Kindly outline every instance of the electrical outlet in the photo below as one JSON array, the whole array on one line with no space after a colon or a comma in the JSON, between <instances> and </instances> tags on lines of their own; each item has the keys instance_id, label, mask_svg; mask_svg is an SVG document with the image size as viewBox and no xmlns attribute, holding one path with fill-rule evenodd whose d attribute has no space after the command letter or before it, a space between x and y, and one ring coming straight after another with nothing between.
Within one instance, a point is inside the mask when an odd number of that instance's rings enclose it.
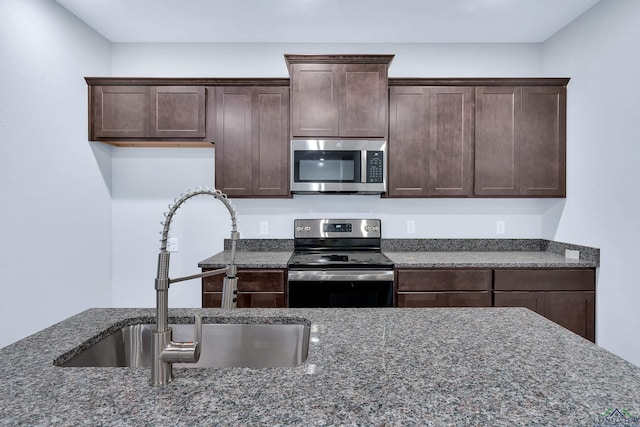
<instances>
[{"instance_id":1,"label":"electrical outlet","mask_svg":"<svg viewBox=\"0 0 640 427\"><path fill-rule=\"evenodd\" d=\"M497 221L496 224L496 234L502 235L500 234L505 234L505 222L503 221Z\"/></svg>"},{"instance_id":2,"label":"electrical outlet","mask_svg":"<svg viewBox=\"0 0 640 427\"><path fill-rule=\"evenodd\" d=\"M268 235L269 233L269 225L268 221L260 221L260 234L263 235Z\"/></svg>"},{"instance_id":3,"label":"electrical outlet","mask_svg":"<svg viewBox=\"0 0 640 427\"><path fill-rule=\"evenodd\" d=\"M167 251L170 252L178 252L178 238L176 237L171 237L167 239Z\"/></svg>"},{"instance_id":4,"label":"electrical outlet","mask_svg":"<svg viewBox=\"0 0 640 427\"><path fill-rule=\"evenodd\" d=\"M579 260L580 258L580 251L578 250L573 250L565 249L565 258Z\"/></svg>"},{"instance_id":5,"label":"electrical outlet","mask_svg":"<svg viewBox=\"0 0 640 427\"><path fill-rule=\"evenodd\" d=\"M415 221L413 220L408 220L407 223L407 234L415 234Z\"/></svg>"}]
</instances>

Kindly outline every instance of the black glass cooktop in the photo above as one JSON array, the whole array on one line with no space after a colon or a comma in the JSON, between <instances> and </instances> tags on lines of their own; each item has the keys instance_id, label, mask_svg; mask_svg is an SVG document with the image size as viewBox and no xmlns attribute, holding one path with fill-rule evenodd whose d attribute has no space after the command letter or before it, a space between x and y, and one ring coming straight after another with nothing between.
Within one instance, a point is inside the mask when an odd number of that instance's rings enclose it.
<instances>
[{"instance_id":1,"label":"black glass cooktop","mask_svg":"<svg viewBox=\"0 0 640 427\"><path fill-rule=\"evenodd\" d=\"M289 268L294 267L303 268L307 267L336 268L393 268L393 262L385 255L381 252L377 251L295 251L290 258L288 264Z\"/></svg>"}]
</instances>

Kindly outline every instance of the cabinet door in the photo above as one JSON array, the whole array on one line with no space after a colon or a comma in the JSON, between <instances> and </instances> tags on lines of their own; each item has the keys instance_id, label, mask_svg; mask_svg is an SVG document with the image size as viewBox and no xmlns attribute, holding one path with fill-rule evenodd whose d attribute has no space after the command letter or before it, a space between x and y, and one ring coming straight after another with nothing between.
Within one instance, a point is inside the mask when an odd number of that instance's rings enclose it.
<instances>
[{"instance_id":1,"label":"cabinet door","mask_svg":"<svg viewBox=\"0 0 640 427\"><path fill-rule=\"evenodd\" d=\"M338 71L339 85L339 136L346 137L359 137L382 138L386 137L388 96L387 92L387 66L383 64L342 64L333 66Z\"/></svg>"},{"instance_id":2,"label":"cabinet door","mask_svg":"<svg viewBox=\"0 0 640 427\"><path fill-rule=\"evenodd\" d=\"M242 196L251 196L253 189L253 169L252 96L253 92L251 87L221 87L216 89L215 167L215 186L227 195Z\"/></svg>"},{"instance_id":3,"label":"cabinet door","mask_svg":"<svg viewBox=\"0 0 640 427\"><path fill-rule=\"evenodd\" d=\"M577 269L573 270L561 269L533 270L494 270L494 305L507 307L516 306L529 308L558 324L592 341L595 341L595 269Z\"/></svg>"},{"instance_id":4,"label":"cabinet door","mask_svg":"<svg viewBox=\"0 0 640 427\"><path fill-rule=\"evenodd\" d=\"M206 134L205 112L206 96L205 88L200 86L155 86L150 88L151 112L150 137L169 138L204 138Z\"/></svg>"},{"instance_id":5,"label":"cabinet door","mask_svg":"<svg viewBox=\"0 0 640 427\"><path fill-rule=\"evenodd\" d=\"M388 195L392 197L423 197L428 195L429 133L429 92L427 88L421 87L391 87L390 92L389 171Z\"/></svg>"},{"instance_id":6,"label":"cabinet door","mask_svg":"<svg viewBox=\"0 0 640 427\"><path fill-rule=\"evenodd\" d=\"M472 165L473 135L472 131L473 117L473 89L469 87L439 87L430 89L429 125L430 129L429 180L429 196L467 196L472 194Z\"/></svg>"},{"instance_id":7,"label":"cabinet door","mask_svg":"<svg viewBox=\"0 0 640 427\"><path fill-rule=\"evenodd\" d=\"M257 196L289 196L288 138L289 124L288 118L289 114L289 89L285 87L257 87L255 91L255 101L253 119L253 186L252 195Z\"/></svg>"},{"instance_id":8,"label":"cabinet door","mask_svg":"<svg viewBox=\"0 0 640 427\"><path fill-rule=\"evenodd\" d=\"M237 308L282 308L286 307L284 296L284 294L270 293L244 293L240 292L238 296Z\"/></svg>"},{"instance_id":9,"label":"cabinet door","mask_svg":"<svg viewBox=\"0 0 640 427\"><path fill-rule=\"evenodd\" d=\"M291 137L330 137L339 135L339 125L338 112L339 108L338 89L339 79L333 64L293 64L291 71Z\"/></svg>"},{"instance_id":10,"label":"cabinet door","mask_svg":"<svg viewBox=\"0 0 640 427\"><path fill-rule=\"evenodd\" d=\"M479 195L502 196L509 196L520 195L519 168L520 150L521 102L521 87L476 87L475 120L475 183L474 194Z\"/></svg>"},{"instance_id":11,"label":"cabinet door","mask_svg":"<svg viewBox=\"0 0 640 427\"><path fill-rule=\"evenodd\" d=\"M491 307L491 294L488 290L487 292L452 292L448 294L449 302L449 307Z\"/></svg>"},{"instance_id":12,"label":"cabinet door","mask_svg":"<svg viewBox=\"0 0 640 427\"><path fill-rule=\"evenodd\" d=\"M240 308L263 308L286 307L286 296L285 292L286 270L280 269L239 269L237 273L238 281L238 297L237 306ZM224 275L207 277L202 279L202 301L203 307L221 307Z\"/></svg>"},{"instance_id":13,"label":"cabinet door","mask_svg":"<svg viewBox=\"0 0 640 427\"><path fill-rule=\"evenodd\" d=\"M202 308L221 308L222 300L222 292L203 292L202 297Z\"/></svg>"},{"instance_id":14,"label":"cabinet door","mask_svg":"<svg viewBox=\"0 0 640 427\"><path fill-rule=\"evenodd\" d=\"M145 138L149 136L149 87L145 86L92 86L91 107L90 139L129 138Z\"/></svg>"},{"instance_id":15,"label":"cabinet door","mask_svg":"<svg viewBox=\"0 0 640 427\"><path fill-rule=\"evenodd\" d=\"M540 292L494 292L494 305L497 307L524 307L544 316L545 311L544 308L544 294Z\"/></svg>"},{"instance_id":16,"label":"cabinet door","mask_svg":"<svg viewBox=\"0 0 640 427\"><path fill-rule=\"evenodd\" d=\"M566 146L566 89L562 87L522 87L522 124L520 142L520 186L522 195L535 196L565 196Z\"/></svg>"},{"instance_id":17,"label":"cabinet door","mask_svg":"<svg viewBox=\"0 0 640 427\"><path fill-rule=\"evenodd\" d=\"M595 342L595 296L594 292L544 292L545 303L545 317L587 339Z\"/></svg>"},{"instance_id":18,"label":"cabinet door","mask_svg":"<svg viewBox=\"0 0 640 427\"><path fill-rule=\"evenodd\" d=\"M448 307L447 296L440 292L399 292L397 295L397 307L409 307L413 308L424 307Z\"/></svg>"},{"instance_id":19,"label":"cabinet door","mask_svg":"<svg viewBox=\"0 0 640 427\"><path fill-rule=\"evenodd\" d=\"M284 294L272 293L254 293L238 292L237 308L284 308L286 305ZM206 292L208 293L203 293L202 306L204 308L220 308L222 301L222 292Z\"/></svg>"},{"instance_id":20,"label":"cabinet door","mask_svg":"<svg viewBox=\"0 0 640 427\"><path fill-rule=\"evenodd\" d=\"M402 307L491 307L491 294L488 292L399 292L397 296L397 306Z\"/></svg>"}]
</instances>

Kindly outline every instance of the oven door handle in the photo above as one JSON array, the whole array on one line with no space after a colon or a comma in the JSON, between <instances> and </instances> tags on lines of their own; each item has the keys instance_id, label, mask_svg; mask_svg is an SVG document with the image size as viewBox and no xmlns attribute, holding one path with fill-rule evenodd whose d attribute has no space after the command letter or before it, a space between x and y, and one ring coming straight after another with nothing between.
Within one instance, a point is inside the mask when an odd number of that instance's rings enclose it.
<instances>
[{"instance_id":1,"label":"oven door handle","mask_svg":"<svg viewBox=\"0 0 640 427\"><path fill-rule=\"evenodd\" d=\"M361 281L394 281L394 270L333 270L329 271L325 270L288 270L288 281Z\"/></svg>"}]
</instances>

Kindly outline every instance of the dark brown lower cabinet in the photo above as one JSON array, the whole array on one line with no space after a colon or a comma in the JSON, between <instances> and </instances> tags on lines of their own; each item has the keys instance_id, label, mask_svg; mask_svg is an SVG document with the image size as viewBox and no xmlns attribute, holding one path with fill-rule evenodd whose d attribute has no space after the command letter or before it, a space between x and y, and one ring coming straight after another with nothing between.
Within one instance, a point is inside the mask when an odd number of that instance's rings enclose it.
<instances>
[{"instance_id":1,"label":"dark brown lower cabinet","mask_svg":"<svg viewBox=\"0 0 640 427\"><path fill-rule=\"evenodd\" d=\"M492 271L485 269L398 269L396 273L397 291L397 307L491 307L491 287Z\"/></svg>"},{"instance_id":2,"label":"dark brown lower cabinet","mask_svg":"<svg viewBox=\"0 0 640 427\"><path fill-rule=\"evenodd\" d=\"M397 292L396 299L398 307L523 307L528 308L587 339L595 342L595 269L499 269L495 270L481 269L396 269Z\"/></svg>"},{"instance_id":3,"label":"dark brown lower cabinet","mask_svg":"<svg viewBox=\"0 0 640 427\"><path fill-rule=\"evenodd\" d=\"M591 341L595 341L595 269L568 270L564 269L552 270L495 270L494 285L494 306L499 307L526 307L562 326Z\"/></svg>"},{"instance_id":4,"label":"dark brown lower cabinet","mask_svg":"<svg viewBox=\"0 0 640 427\"><path fill-rule=\"evenodd\" d=\"M285 293L286 269L238 269L238 297L237 308L273 308L286 307L286 297ZM207 308L220 307L222 298L223 274L202 279L202 307Z\"/></svg>"},{"instance_id":5,"label":"dark brown lower cabinet","mask_svg":"<svg viewBox=\"0 0 640 427\"><path fill-rule=\"evenodd\" d=\"M397 299L397 306L400 307L491 307L491 293L487 291L483 292L474 291L476 292L398 292Z\"/></svg>"}]
</instances>

